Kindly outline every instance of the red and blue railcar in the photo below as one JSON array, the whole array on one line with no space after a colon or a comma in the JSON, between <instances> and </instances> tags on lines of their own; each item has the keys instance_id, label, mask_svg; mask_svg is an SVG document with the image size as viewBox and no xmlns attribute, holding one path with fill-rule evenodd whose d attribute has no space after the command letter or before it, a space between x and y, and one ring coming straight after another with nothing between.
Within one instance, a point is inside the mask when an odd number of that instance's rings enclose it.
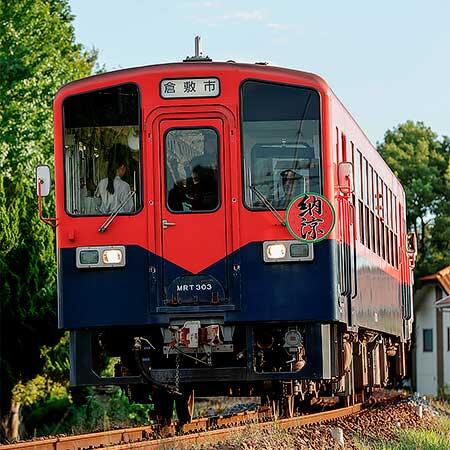
<instances>
[{"instance_id":1,"label":"red and blue railcar","mask_svg":"<svg viewBox=\"0 0 450 450\"><path fill-rule=\"evenodd\" d=\"M183 63L157 65L105 73L67 84L58 92L54 104L55 126L55 176L58 264L59 326L71 332L71 380L74 385L122 384L135 401L148 401L150 393L164 416L172 413L166 402L174 396L184 409L192 389L200 395L266 395L283 403L292 414L295 399L353 395L405 376L405 353L411 334L411 255L406 252L405 194L400 183L323 78L313 74L258 64L219 63L196 57ZM117 357L114 376L101 376L102 354Z\"/></svg>"}]
</instances>

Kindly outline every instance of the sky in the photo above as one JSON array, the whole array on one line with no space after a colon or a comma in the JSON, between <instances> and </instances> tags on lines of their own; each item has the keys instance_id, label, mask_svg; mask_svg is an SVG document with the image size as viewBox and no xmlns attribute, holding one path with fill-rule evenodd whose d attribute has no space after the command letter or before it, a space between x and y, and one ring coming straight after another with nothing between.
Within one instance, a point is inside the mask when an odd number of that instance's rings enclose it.
<instances>
[{"instance_id":1,"label":"sky","mask_svg":"<svg viewBox=\"0 0 450 450\"><path fill-rule=\"evenodd\" d=\"M77 42L89 49L95 47L99 53L99 63L108 70L179 61L194 53L194 36L202 36L203 51L215 61L257 62L265 61L272 65L313 72L324 77L374 143L382 140L386 131L407 120L422 121L439 135L450 135L450 0L444 0L314 0L242 1L208 0L70 0Z\"/></svg>"}]
</instances>

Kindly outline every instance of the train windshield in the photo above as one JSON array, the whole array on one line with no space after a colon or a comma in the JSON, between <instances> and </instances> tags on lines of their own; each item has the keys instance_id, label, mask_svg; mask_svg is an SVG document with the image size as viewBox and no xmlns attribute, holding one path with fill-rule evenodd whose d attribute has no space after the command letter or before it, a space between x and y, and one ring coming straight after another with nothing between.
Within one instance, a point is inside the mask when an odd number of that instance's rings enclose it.
<instances>
[{"instance_id":1,"label":"train windshield","mask_svg":"<svg viewBox=\"0 0 450 450\"><path fill-rule=\"evenodd\" d=\"M318 93L313 89L255 81L246 81L242 87L242 129L245 194L245 204L252 209L267 209L260 197L255 194L253 187L277 209L285 209L294 197L303 192L321 192L320 102Z\"/></svg>"},{"instance_id":2,"label":"train windshield","mask_svg":"<svg viewBox=\"0 0 450 450\"><path fill-rule=\"evenodd\" d=\"M63 106L64 128L65 201L67 213L75 215L110 215L120 208L120 214L132 214L140 208L140 162L139 91L135 84L126 84L71 96L65 100Z\"/></svg>"}]
</instances>

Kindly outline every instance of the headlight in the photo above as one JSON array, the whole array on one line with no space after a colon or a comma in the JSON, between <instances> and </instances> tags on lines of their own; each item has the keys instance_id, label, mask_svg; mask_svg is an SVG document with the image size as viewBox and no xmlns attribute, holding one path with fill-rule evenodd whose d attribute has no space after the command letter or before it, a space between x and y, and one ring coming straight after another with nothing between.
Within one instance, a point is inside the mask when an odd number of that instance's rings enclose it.
<instances>
[{"instance_id":1,"label":"headlight","mask_svg":"<svg viewBox=\"0 0 450 450\"><path fill-rule=\"evenodd\" d=\"M81 247L76 249L76 267L82 269L97 268L120 267L124 267L126 263L125 246L100 246L98 247Z\"/></svg>"},{"instance_id":2,"label":"headlight","mask_svg":"<svg viewBox=\"0 0 450 450\"><path fill-rule=\"evenodd\" d=\"M285 257L286 255L286 246L283 244L271 244L266 247L266 254L269 259L281 259Z\"/></svg>"},{"instance_id":3,"label":"headlight","mask_svg":"<svg viewBox=\"0 0 450 450\"><path fill-rule=\"evenodd\" d=\"M120 249L111 249L109 250L104 250L102 254L102 259L104 264L109 264L118 265L122 262L123 256L122 250Z\"/></svg>"},{"instance_id":4,"label":"headlight","mask_svg":"<svg viewBox=\"0 0 450 450\"><path fill-rule=\"evenodd\" d=\"M263 242L263 258L266 263L305 262L314 260L314 248L312 243L301 243L296 240L284 240L282 241L267 241Z\"/></svg>"}]
</instances>

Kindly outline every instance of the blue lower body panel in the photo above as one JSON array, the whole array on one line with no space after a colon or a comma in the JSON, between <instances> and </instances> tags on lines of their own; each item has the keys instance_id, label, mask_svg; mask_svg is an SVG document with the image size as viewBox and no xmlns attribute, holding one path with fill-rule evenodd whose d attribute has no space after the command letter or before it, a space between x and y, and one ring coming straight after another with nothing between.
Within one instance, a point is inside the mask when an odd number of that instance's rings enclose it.
<instances>
[{"instance_id":1,"label":"blue lower body panel","mask_svg":"<svg viewBox=\"0 0 450 450\"><path fill-rule=\"evenodd\" d=\"M59 249L59 327L70 329L95 328L118 326L141 326L167 323L172 318L188 312L206 313L221 316L227 322L322 321L328 322L338 320L336 309L336 288L335 275L332 269L336 245L331 241L324 241L314 245L314 262L267 263L263 262L262 243L251 243L206 269L199 275L214 278L222 285L225 298L218 303L203 304L175 305L166 304L168 286L179 277L193 275L176 265L165 263L165 281L159 274L157 269L151 272L150 268L162 266L160 258L138 246L126 246L126 266L121 268L93 269L80 269L76 267L76 249Z\"/></svg>"}]
</instances>

